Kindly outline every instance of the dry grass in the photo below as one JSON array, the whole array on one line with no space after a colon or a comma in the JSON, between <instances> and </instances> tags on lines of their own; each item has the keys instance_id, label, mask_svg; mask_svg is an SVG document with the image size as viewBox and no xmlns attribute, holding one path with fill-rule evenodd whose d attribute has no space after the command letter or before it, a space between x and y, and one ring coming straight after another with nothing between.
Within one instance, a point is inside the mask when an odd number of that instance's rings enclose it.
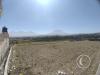
<instances>
[{"instance_id":1,"label":"dry grass","mask_svg":"<svg viewBox=\"0 0 100 75\"><path fill-rule=\"evenodd\" d=\"M22 44L18 44L13 47L12 55L10 59L9 66L9 75L57 75L58 70L59 71L62 71L66 73L66 75L95 75L97 69L99 64L100 56L100 42L84 41L75 41L71 42L65 41L61 41L57 42L38 42ZM76 61L77 57L83 54L87 55L89 56L91 60L91 64L88 68L84 69L78 67Z\"/></svg>"}]
</instances>

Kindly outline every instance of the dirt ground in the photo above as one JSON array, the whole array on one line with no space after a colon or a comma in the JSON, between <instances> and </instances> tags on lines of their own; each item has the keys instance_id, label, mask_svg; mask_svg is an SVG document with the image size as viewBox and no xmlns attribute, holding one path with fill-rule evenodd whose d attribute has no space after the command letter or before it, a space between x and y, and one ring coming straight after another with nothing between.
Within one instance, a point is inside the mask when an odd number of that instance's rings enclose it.
<instances>
[{"instance_id":1,"label":"dirt ground","mask_svg":"<svg viewBox=\"0 0 100 75\"><path fill-rule=\"evenodd\" d=\"M100 62L100 42L96 41L71 41L73 42L67 41L60 41L56 42L40 42L26 43L18 44L13 47L12 52L10 59L9 65L8 72L9 75L95 75L99 64ZM80 58L81 55L84 58Z\"/></svg>"}]
</instances>

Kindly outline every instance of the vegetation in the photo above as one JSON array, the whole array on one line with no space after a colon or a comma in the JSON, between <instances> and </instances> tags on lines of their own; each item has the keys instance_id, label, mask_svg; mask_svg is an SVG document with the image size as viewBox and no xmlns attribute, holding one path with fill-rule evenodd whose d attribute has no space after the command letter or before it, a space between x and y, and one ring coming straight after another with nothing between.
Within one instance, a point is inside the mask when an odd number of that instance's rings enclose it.
<instances>
[{"instance_id":1,"label":"vegetation","mask_svg":"<svg viewBox=\"0 0 100 75\"><path fill-rule=\"evenodd\" d=\"M9 75L57 75L58 70L59 71L62 71L68 74L65 75L95 75L97 70L98 66L100 63L99 58L100 60L100 42L94 41L62 41L54 41L52 42L36 42L24 44L24 43L17 44L12 47L12 52L9 64L9 68L8 71ZM90 58L91 62L89 67L84 69L79 67L77 64L77 58L81 55L88 55ZM88 64L87 59L81 59L79 60L83 60L84 64Z\"/></svg>"},{"instance_id":2,"label":"vegetation","mask_svg":"<svg viewBox=\"0 0 100 75\"><path fill-rule=\"evenodd\" d=\"M60 36L57 35L53 36L46 36L32 37L22 37L10 38L10 44L15 44L22 43L22 42L24 43L29 42L27 43L36 42L42 42L46 41L44 42L48 41L46 42L59 41L65 41L63 40L72 41L82 41L86 40L93 41L100 41L100 33L97 33L93 34L84 34L74 35Z\"/></svg>"}]
</instances>

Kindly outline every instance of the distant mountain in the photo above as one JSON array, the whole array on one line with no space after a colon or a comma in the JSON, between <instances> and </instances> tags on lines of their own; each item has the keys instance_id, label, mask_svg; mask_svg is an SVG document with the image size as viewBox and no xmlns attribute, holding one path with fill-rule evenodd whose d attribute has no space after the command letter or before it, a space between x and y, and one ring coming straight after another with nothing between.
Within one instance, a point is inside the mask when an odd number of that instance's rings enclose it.
<instances>
[{"instance_id":1,"label":"distant mountain","mask_svg":"<svg viewBox=\"0 0 100 75\"><path fill-rule=\"evenodd\" d=\"M37 34L33 32L9 32L10 37L28 37L33 36L37 36Z\"/></svg>"},{"instance_id":2,"label":"distant mountain","mask_svg":"<svg viewBox=\"0 0 100 75\"><path fill-rule=\"evenodd\" d=\"M100 33L93 33L96 35L100 35Z\"/></svg>"},{"instance_id":3,"label":"distant mountain","mask_svg":"<svg viewBox=\"0 0 100 75\"><path fill-rule=\"evenodd\" d=\"M47 34L48 35L61 35L59 36L69 35L61 30L56 30L52 32Z\"/></svg>"},{"instance_id":4,"label":"distant mountain","mask_svg":"<svg viewBox=\"0 0 100 75\"><path fill-rule=\"evenodd\" d=\"M56 36L54 35L61 36L67 36L65 35L70 36L72 35L66 33L61 30L56 30L52 32L47 34L37 34L33 32L22 32L24 31L18 32L9 32L10 37L29 37L42 36ZM71 36L81 36L79 35L84 36L88 36L86 35L91 36L96 36L94 37L99 36L100 36L100 33L89 33L91 34L88 33L86 34L74 34Z\"/></svg>"},{"instance_id":5,"label":"distant mountain","mask_svg":"<svg viewBox=\"0 0 100 75\"><path fill-rule=\"evenodd\" d=\"M56 35L63 36L68 34L60 30L56 30L52 32L47 34L37 34L33 32L22 32L24 31L18 32L9 32L10 37L29 37L32 36L30 37L39 36L52 36Z\"/></svg>"}]
</instances>

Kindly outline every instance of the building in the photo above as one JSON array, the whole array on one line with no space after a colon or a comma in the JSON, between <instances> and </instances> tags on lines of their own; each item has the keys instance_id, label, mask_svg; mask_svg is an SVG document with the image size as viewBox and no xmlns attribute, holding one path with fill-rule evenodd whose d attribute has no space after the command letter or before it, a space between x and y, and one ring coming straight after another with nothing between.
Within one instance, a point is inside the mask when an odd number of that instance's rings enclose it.
<instances>
[{"instance_id":1,"label":"building","mask_svg":"<svg viewBox=\"0 0 100 75\"><path fill-rule=\"evenodd\" d=\"M9 38L8 30L7 27L3 26L5 27L2 27L2 33L0 33L0 42L4 40L5 38Z\"/></svg>"}]
</instances>

